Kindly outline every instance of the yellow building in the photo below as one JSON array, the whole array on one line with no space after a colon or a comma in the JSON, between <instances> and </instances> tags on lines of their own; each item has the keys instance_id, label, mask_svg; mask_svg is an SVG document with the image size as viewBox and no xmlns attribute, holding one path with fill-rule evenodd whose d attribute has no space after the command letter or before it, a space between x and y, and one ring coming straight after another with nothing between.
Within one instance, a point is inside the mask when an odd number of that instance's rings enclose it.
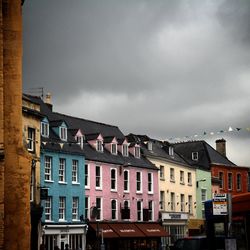
<instances>
[{"instance_id":1,"label":"yellow building","mask_svg":"<svg viewBox=\"0 0 250 250\"><path fill-rule=\"evenodd\" d=\"M23 95L22 102L23 126L23 143L32 158L30 169L31 176L30 181L30 202L31 224L31 249L34 250L39 249L41 234L40 236L41 228L41 223L42 209L40 201L40 189L41 191L40 182L40 129L40 123L42 116L40 113L40 105L35 103L31 101L28 95Z\"/></svg>"}]
</instances>

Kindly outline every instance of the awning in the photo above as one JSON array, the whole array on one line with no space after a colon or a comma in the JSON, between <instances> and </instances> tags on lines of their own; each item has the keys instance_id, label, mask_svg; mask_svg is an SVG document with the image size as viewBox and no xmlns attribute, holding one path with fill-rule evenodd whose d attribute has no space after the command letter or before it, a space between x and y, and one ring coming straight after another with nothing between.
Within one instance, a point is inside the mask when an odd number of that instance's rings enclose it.
<instances>
[{"instance_id":1,"label":"awning","mask_svg":"<svg viewBox=\"0 0 250 250\"><path fill-rule=\"evenodd\" d=\"M110 222L109 226L121 237L128 238L142 237L146 237L145 236L134 223L117 223L111 224Z\"/></svg>"},{"instance_id":2,"label":"awning","mask_svg":"<svg viewBox=\"0 0 250 250\"><path fill-rule=\"evenodd\" d=\"M168 237L169 235L164 229L162 226L157 223L136 223L135 225L148 237Z\"/></svg>"},{"instance_id":3,"label":"awning","mask_svg":"<svg viewBox=\"0 0 250 250\"><path fill-rule=\"evenodd\" d=\"M89 223L89 225L96 233L98 226L99 228L100 235L102 231L103 233L103 237L106 238L117 238L119 237L110 226L106 223L99 223L97 226L97 223Z\"/></svg>"}]
</instances>

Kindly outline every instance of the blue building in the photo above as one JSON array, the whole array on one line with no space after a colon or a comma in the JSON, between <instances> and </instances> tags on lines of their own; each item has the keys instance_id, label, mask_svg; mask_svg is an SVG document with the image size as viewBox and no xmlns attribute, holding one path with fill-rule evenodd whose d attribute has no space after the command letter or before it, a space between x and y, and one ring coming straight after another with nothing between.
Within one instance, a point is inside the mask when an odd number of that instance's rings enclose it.
<instances>
[{"instance_id":1,"label":"blue building","mask_svg":"<svg viewBox=\"0 0 250 250\"><path fill-rule=\"evenodd\" d=\"M40 176L41 204L43 208L42 223L42 243L46 250L54 250L57 245L62 250L69 244L69 249L85 249L86 236L87 230L87 225L84 220L85 202L85 169L85 159L81 145L76 140L72 135L72 132L65 121L58 119L56 113L52 112L52 106L43 102L40 98L33 97L33 99L39 103L41 108L41 112L44 117L41 122L41 141L40 160L41 165Z\"/></svg>"}]
</instances>

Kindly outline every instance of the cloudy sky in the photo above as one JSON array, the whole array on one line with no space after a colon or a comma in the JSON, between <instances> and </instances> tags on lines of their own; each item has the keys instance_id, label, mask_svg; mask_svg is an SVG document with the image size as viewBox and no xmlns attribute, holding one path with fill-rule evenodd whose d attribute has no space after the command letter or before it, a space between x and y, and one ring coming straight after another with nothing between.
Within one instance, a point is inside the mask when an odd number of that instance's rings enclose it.
<instances>
[{"instance_id":1,"label":"cloudy sky","mask_svg":"<svg viewBox=\"0 0 250 250\"><path fill-rule=\"evenodd\" d=\"M183 140L204 139L214 147L214 141L222 137L226 139L228 157L237 164L250 166L250 130L249 102L250 90L250 0L189 0L159 0L155 1L141 0L41 0L26 1L23 7L23 39L24 43L23 84L24 92L32 93L42 86L45 92L52 93L54 110L83 118L119 126L123 133L146 134L153 138L172 141ZM234 131L228 132L230 126ZM235 128L242 128L238 132Z\"/></svg>"}]
</instances>

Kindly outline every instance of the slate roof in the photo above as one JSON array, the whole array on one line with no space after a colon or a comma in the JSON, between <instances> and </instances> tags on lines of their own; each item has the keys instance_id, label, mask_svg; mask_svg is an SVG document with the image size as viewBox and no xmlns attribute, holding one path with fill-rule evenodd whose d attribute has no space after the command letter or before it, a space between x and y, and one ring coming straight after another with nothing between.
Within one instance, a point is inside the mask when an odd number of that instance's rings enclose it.
<instances>
[{"instance_id":1,"label":"slate roof","mask_svg":"<svg viewBox=\"0 0 250 250\"><path fill-rule=\"evenodd\" d=\"M112 154L104 148L103 152L99 152L94 148L86 142L83 145L83 149L81 149L79 144L77 144L73 136L75 134L71 132L80 129L84 133L86 140L96 139L100 134L105 138L116 138L118 142L123 142L125 140L125 136L123 134L117 126L110 125L98 122L88 120L58 113L56 112L52 112L51 107L43 102L40 97L26 95L34 102L40 105L41 109L41 113L45 115L48 119L50 123L52 122L63 121L67 124L69 129L68 138L67 142L61 141L59 137L58 137L50 127L50 133L49 138L42 137L42 149L46 150L75 153L81 153L85 155L86 160L116 164L121 165L130 165L136 167L146 168L150 169L157 170L156 166L149 161L143 156L140 158L136 158L130 154L128 157L122 156L118 151L117 155ZM60 146L63 144L63 147Z\"/></svg>"},{"instance_id":2,"label":"slate roof","mask_svg":"<svg viewBox=\"0 0 250 250\"><path fill-rule=\"evenodd\" d=\"M222 155L208 144L208 143L202 140L200 141L196 141L182 142L173 144L175 151L183 157L190 165L199 167L206 170L209 170L212 163L227 166L237 166L229 160L224 156ZM198 152L198 161L192 160L192 152Z\"/></svg>"},{"instance_id":3,"label":"slate roof","mask_svg":"<svg viewBox=\"0 0 250 250\"><path fill-rule=\"evenodd\" d=\"M169 162L180 164L184 166L190 167L184 159L175 152L174 152L173 156L170 156L168 152L169 152L169 146L171 146L171 144L167 142L163 142L155 139L152 139L146 135L141 135L129 134L129 135L125 137L132 143L133 139L136 142L140 144L142 153L147 157L160 158ZM152 143L152 150L149 150L147 145L148 141Z\"/></svg>"}]
</instances>

